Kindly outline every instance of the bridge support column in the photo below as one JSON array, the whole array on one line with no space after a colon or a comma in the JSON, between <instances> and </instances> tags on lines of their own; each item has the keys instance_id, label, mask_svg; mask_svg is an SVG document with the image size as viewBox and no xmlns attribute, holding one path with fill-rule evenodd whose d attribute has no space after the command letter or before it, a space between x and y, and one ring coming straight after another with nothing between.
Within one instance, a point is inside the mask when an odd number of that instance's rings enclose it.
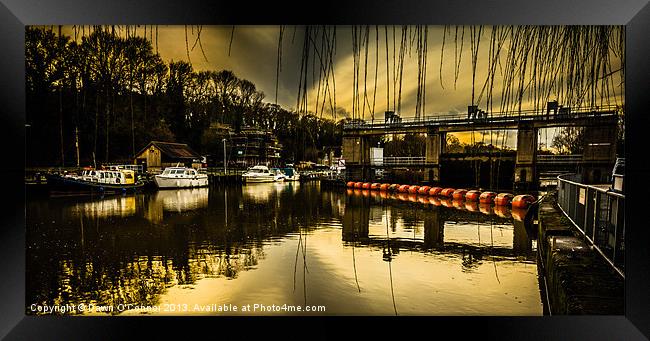
<instances>
[{"instance_id":1,"label":"bridge support column","mask_svg":"<svg viewBox=\"0 0 650 341\"><path fill-rule=\"evenodd\" d=\"M616 160L617 125L610 125L608 126L591 126L585 127L584 134L584 144L583 159L582 178L584 183L595 184L609 183L612 170Z\"/></svg>"},{"instance_id":2,"label":"bridge support column","mask_svg":"<svg viewBox=\"0 0 650 341\"><path fill-rule=\"evenodd\" d=\"M342 156L346 163L346 167L349 171L350 178L367 180L370 175L370 148L371 146L367 138L359 136L351 137L345 137L344 135L343 140Z\"/></svg>"},{"instance_id":3,"label":"bridge support column","mask_svg":"<svg viewBox=\"0 0 650 341\"><path fill-rule=\"evenodd\" d=\"M538 177L537 179L536 165L537 147L538 142L537 137L537 129L531 126L520 125L518 128L517 137L517 145L514 178L514 190L525 190L537 188Z\"/></svg>"},{"instance_id":4,"label":"bridge support column","mask_svg":"<svg viewBox=\"0 0 650 341\"><path fill-rule=\"evenodd\" d=\"M435 131L429 131L426 138L425 149L425 163L429 168L425 169L424 178L425 182L437 184L441 181L440 174L440 157L444 152L446 145L446 132L440 132L433 130Z\"/></svg>"}]
</instances>

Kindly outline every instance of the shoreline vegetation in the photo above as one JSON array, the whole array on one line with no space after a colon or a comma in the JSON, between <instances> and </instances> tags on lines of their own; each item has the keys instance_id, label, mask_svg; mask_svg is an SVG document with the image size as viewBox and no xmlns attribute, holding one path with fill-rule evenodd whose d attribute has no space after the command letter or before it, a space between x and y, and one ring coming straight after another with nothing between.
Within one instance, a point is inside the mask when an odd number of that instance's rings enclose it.
<instances>
[{"instance_id":1,"label":"shoreline vegetation","mask_svg":"<svg viewBox=\"0 0 650 341\"><path fill-rule=\"evenodd\" d=\"M275 104L264 102L265 95L251 82L237 77L232 71L226 70L197 72L185 61L164 62L154 50L150 41L140 37L121 38L107 30L98 30L76 42L69 37L48 29L26 27L27 151L27 166L75 166L78 160L81 165L115 162L128 162L138 150L152 140L186 142L201 153L221 158L222 138L220 128L228 124L235 132L246 126L264 130L272 130L284 147L281 156L284 160L301 160L314 161L323 156L325 146L341 146L343 124L350 119L335 120L310 114L302 115Z\"/></svg>"}]
</instances>

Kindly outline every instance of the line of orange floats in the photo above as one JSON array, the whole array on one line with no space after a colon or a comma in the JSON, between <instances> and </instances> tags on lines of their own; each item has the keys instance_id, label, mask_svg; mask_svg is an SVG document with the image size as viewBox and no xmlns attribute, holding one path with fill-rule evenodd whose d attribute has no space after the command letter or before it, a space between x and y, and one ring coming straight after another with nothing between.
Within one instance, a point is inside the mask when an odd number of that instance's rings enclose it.
<instances>
[{"instance_id":1,"label":"line of orange floats","mask_svg":"<svg viewBox=\"0 0 650 341\"><path fill-rule=\"evenodd\" d=\"M351 181L346 184L347 188L361 189L414 194L444 197L473 202L478 202L482 204L493 204L499 206L507 206L511 205L514 208L528 208L536 199L531 195L526 194L520 195L515 195L508 193L498 193L487 191L481 192L477 190L472 190L448 188L424 186L412 185L380 183L368 183Z\"/></svg>"},{"instance_id":2,"label":"line of orange floats","mask_svg":"<svg viewBox=\"0 0 650 341\"><path fill-rule=\"evenodd\" d=\"M505 206L494 205L491 203L480 203L477 201L456 200L449 197L433 196L405 193L393 192L356 188L347 188L347 195L358 195L366 197L371 196L377 196L383 199L394 199L402 201L414 202L418 202L422 204L431 204L435 206L442 206L470 212L479 212L488 215L494 214L502 218L513 218L519 221L524 221L528 209Z\"/></svg>"}]
</instances>

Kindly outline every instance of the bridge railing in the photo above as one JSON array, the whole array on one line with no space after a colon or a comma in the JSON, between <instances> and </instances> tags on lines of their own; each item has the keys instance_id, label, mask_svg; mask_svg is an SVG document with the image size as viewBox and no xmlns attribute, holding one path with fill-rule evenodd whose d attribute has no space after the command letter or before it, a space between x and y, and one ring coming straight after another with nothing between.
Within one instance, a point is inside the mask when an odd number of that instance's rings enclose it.
<instances>
[{"instance_id":1,"label":"bridge railing","mask_svg":"<svg viewBox=\"0 0 650 341\"><path fill-rule=\"evenodd\" d=\"M448 125L463 124L470 122L513 122L537 120L552 117L561 118L565 117L580 118L605 115L608 113L613 113L617 114L620 107L611 105L606 106L592 107L578 107L570 108L570 112L562 113L558 112L553 114L538 110L530 110L495 112L485 113L484 117L473 117L467 113L458 113L452 114L444 113L425 115L418 117L414 117L402 118L398 121L388 122L379 119L367 120L361 120L345 124L343 129L354 129L367 128L382 129L398 127L429 126L434 126L444 124Z\"/></svg>"},{"instance_id":2,"label":"bridge railing","mask_svg":"<svg viewBox=\"0 0 650 341\"><path fill-rule=\"evenodd\" d=\"M625 261L624 257L625 245L625 216L624 212L625 198L623 194L599 187L579 183L579 176L575 174L558 176L558 204L564 213L580 231L589 242L621 276L625 277Z\"/></svg>"},{"instance_id":3,"label":"bridge railing","mask_svg":"<svg viewBox=\"0 0 650 341\"><path fill-rule=\"evenodd\" d=\"M370 162L371 165L379 165L388 166L403 165L426 164L426 157L422 156L410 156L408 157L393 157L371 158Z\"/></svg>"},{"instance_id":4,"label":"bridge railing","mask_svg":"<svg viewBox=\"0 0 650 341\"><path fill-rule=\"evenodd\" d=\"M550 163L548 164L556 163L560 164L573 163L580 163L583 158L583 154L575 154L571 155L537 155L537 159L538 163Z\"/></svg>"}]
</instances>

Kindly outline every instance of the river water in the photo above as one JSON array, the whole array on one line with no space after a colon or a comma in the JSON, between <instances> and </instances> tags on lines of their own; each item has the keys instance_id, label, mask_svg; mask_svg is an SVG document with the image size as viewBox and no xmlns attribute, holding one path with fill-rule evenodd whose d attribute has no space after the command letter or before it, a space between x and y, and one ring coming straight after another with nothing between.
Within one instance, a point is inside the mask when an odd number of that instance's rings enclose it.
<instances>
[{"instance_id":1,"label":"river water","mask_svg":"<svg viewBox=\"0 0 650 341\"><path fill-rule=\"evenodd\" d=\"M177 190L100 198L80 197L28 197L26 204L27 236L26 313L30 315L55 314L114 315L516 315L543 315L536 259L536 243L527 233L521 220L523 212L500 208L410 195L396 195L357 190L321 189L318 183L273 183Z\"/></svg>"}]
</instances>

